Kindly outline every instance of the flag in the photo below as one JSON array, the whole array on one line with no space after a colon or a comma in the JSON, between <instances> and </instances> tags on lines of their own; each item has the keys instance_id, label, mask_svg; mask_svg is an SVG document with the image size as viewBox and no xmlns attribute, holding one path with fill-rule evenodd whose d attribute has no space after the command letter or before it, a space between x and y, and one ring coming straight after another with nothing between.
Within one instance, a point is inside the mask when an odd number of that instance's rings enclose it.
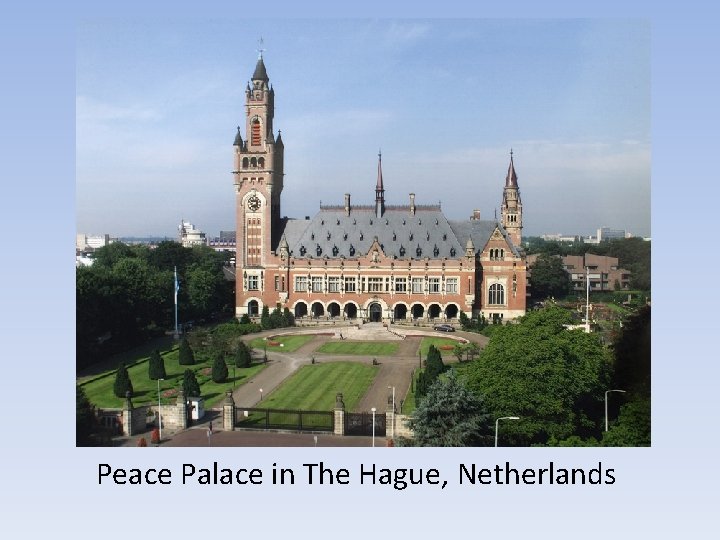
<instances>
[{"instance_id":1,"label":"flag","mask_svg":"<svg viewBox=\"0 0 720 540\"><path fill-rule=\"evenodd\" d=\"M175 266L174 275L174 291L176 296L179 291L180 287L179 288L179 283L177 277L177 271Z\"/></svg>"}]
</instances>

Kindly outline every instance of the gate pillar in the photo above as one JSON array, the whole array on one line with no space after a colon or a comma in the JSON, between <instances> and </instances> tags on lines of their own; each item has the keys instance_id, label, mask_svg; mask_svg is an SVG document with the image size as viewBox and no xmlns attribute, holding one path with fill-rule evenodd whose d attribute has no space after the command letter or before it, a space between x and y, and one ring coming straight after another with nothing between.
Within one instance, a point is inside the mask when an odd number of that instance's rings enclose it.
<instances>
[{"instance_id":1,"label":"gate pillar","mask_svg":"<svg viewBox=\"0 0 720 540\"><path fill-rule=\"evenodd\" d=\"M235 405L231 390L226 390L226 396L223 403L223 429L226 431L231 431L235 429L235 416L236 412Z\"/></svg>"},{"instance_id":2,"label":"gate pillar","mask_svg":"<svg viewBox=\"0 0 720 540\"><path fill-rule=\"evenodd\" d=\"M336 393L336 402L334 410L334 434L341 436L345 434L345 406L342 393Z\"/></svg>"}]
</instances>

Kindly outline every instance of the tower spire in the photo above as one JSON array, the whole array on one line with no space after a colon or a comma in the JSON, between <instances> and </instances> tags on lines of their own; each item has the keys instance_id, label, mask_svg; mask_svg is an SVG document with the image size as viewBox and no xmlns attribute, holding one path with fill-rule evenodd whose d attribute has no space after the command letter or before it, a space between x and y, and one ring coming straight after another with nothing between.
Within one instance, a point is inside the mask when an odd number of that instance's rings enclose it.
<instances>
[{"instance_id":1,"label":"tower spire","mask_svg":"<svg viewBox=\"0 0 720 540\"><path fill-rule=\"evenodd\" d=\"M506 179L506 187L513 187L518 188L517 180L517 176L515 172L513 158L513 152L511 147L510 154L510 162Z\"/></svg>"},{"instance_id":2,"label":"tower spire","mask_svg":"<svg viewBox=\"0 0 720 540\"><path fill-rule=\"evenodd\" d=\"M379 150L378 157L378 169L376 187L376 213L377 217L381 217L384 212L384 190L382 172L381 150Z\"/></svg>"}]
</instances>

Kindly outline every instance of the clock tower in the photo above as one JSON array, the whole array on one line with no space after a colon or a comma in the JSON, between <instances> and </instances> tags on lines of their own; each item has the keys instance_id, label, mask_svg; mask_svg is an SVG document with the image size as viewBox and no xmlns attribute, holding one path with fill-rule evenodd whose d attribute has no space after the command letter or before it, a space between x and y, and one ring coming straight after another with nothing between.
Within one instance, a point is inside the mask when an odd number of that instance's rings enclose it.
<instances>
[{"instance_id":1,"label":"clock tower","mask_svg":"<svg viewBox=\"0 0 720 540\"><path fill-rule=\"evenodd\" d=\"M236 196L236 262L239 291L241 276L250 270L259 271L268 264L272 250L279 240L278 233L280 226L280 204L283 185L283 152L284 148L280 134L275 138L273 131L274 103L274 90L270 85L261 50L253 75L245 90L245 140L238 125L234 144L234 166L233 173ZM262 280L263 276L261 271L257 277Z\"/></svg>"}]
</instances>

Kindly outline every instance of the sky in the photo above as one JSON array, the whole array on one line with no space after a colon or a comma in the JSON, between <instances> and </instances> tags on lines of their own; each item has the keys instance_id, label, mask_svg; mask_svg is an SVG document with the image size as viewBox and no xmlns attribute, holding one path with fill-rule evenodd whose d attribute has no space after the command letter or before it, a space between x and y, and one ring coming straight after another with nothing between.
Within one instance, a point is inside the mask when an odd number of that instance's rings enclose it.
<instances>
[{"instance_id":1,"label":"sky","mask_svg":"<svg viewBox=\"0 0 720 540\"><path fill-rule=\"evenodd\" d=\"M647 20L592 19L534 20L483 19L431 20L242 20L234 21L84 21L78 25L76 56L76 217L78 233L126 236L176 236L181 218L191 222L210 236L234 229L233 142L238 124L244 129L245 88L257 61L260 36L269 78L275 90L275 130L281 130L285 148L285 182L281 213L290 217L314 215L322 204L341 204L347 191L356 205L373 203L378 153L381 149L386 203L406 204L412 191L418 204L440 203L448 219L466 219L476 208L489 220L498 211L512 148L524 210L524 234L594 234L600 226L620 228L639 236L650 236L650 26Z\"/></svg>"}]
</instances>

